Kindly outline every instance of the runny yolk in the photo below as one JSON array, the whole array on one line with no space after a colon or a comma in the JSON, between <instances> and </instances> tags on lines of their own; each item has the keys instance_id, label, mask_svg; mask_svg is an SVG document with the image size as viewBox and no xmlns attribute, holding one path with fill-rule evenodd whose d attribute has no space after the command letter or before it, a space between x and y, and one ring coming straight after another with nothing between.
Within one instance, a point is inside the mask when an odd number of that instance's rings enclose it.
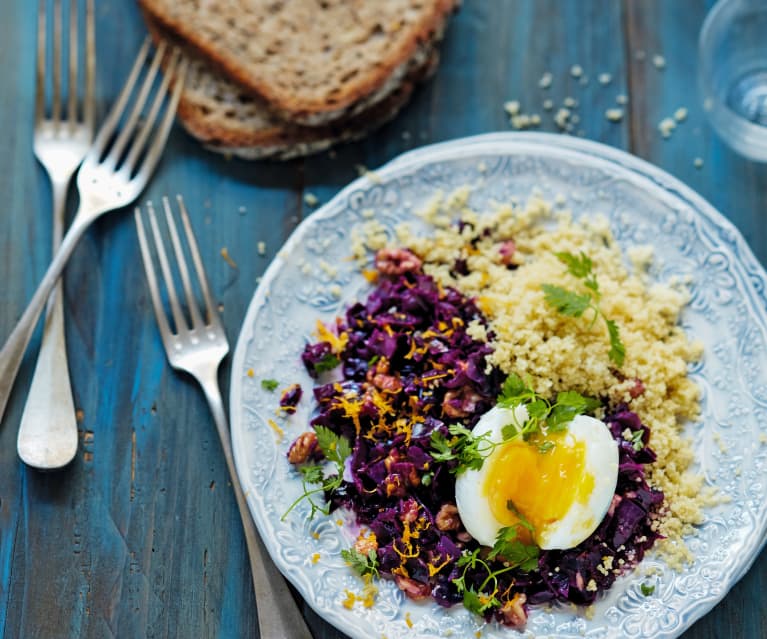
<instances>
[{"instance_id":1,"label":"runny yolk","mask_svg":"<svg viewBox=\"0 0 767 639\"><path fill-rule=\"evenodd\" d=\"M574 503L586 504L594 487L594 476L585 469L586 445L565 434L554 438L555 446L547 452L541 452L536 444L515 440L497 449L485 463L489 464L483 492L487 498L493 515L504 526L512 526L519 522L515 509L527 519L535 530L535 541L540 545L541 536L551 524L562 519ZM521 540L530 542L527 532L521 526L517 529Z\"/></svg>"}]
</instances>

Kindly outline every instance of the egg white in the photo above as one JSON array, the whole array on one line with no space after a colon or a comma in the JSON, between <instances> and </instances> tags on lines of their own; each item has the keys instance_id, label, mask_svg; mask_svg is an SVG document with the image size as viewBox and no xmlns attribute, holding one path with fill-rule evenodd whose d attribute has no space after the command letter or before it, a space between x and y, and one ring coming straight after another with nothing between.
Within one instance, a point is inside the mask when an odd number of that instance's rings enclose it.
<instances>
[{"instance_id":1,"label":"egg white","mask_svg":"<svg viewBox=\"0 0 767 639\"><path fill-rule=\"evenodd\" d=\"M572 445L582 441L585 449L584 468L594 479L594 486L585 502L574 500L569 509L561 519L548 525L545 530L536 531L536 541L542 549L565 549L574 547L591 535L605 516L612 500L617 482L619 459L617 445L605 423L592 417L579 415L568 424L566 439ZM500 447L486 458L480 470L467 470L458 476L456 482L456 503L462 521L467 531L482 545L493 546L498 532L504 525L496 519L484 494L484 487L493 456ZM495 443L503 441L502 428L513 421L520 424L527 420L528 416L525 406L519 406L514 409L496 407L484 414L472 431L476 437L489 432L489 440Z\"/></svg>"}]
</instances>

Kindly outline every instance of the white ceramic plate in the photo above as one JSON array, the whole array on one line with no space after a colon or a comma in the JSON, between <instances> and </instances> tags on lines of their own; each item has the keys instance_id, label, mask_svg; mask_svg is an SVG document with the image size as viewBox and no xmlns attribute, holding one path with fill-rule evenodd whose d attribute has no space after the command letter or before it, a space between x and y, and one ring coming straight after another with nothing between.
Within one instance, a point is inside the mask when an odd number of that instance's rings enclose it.
<instances>
[{"instance_id":1,"label":"white ceramic plate","mask_svg":"<svg viewBox=\"0 0 767 639\"><path fill-rule=\"evenodd\" d=\"M382 581L376 605L367 609L358 603L350 610L341 605L348 589L359 593L362 584L340 558L340 549L350 546L354 534L333 515L307 522L308 508L298 508L283 522L280 517L300 492L300 483L284 456L291 439L305 430L312 411L311 381L300 362L300 354L318 319L328 320L342 313L348 304L364 295L368 286L350 259L350 229L365 220L363 211L370 209L387 229L408 218L439 189L447 193L463 185L474 186L470 202L477 211L489 200L525 199L536 188L550 201L562 193L576 217L606 214L620 245L653 244L657 260L652 275L663 281L674 275L692 275L692 300L682 319L686 331L705 343L705 358L689 372L702 389L702 420L688 425L706 481L731 497L731 501L708 512L708 519L687 542L697 560L679 574L651 556L641 565L658 567L653 596L642 596L637 576L623 576L597 604L590 620L567 609L532 609L525 636L568 638L642 637L658 639L676 637L714 606L747 570L759 552L767 523L767 360L766 275L736 229L704 200L668 174L624 152L580 139L545 134L503 133L463 139L410 152L377 171L378 180L359 178L299 226L268 270L249 307L234 355L231 390L231 418L236 464L254 518L275 563L319 615L353 637L471 637L483 624L459 605L447 611L433 603L417 604L407 599L391 582ZM262 378L277 378L283 385L300 381L307 397L289 421L284 440L280 442L266 420L273 418L278 396L260 388ZM492 624L483 629L482 637L516 637L518 633ZM406 612L414 627L406 625Z\"/></svg>"}]
</instances>

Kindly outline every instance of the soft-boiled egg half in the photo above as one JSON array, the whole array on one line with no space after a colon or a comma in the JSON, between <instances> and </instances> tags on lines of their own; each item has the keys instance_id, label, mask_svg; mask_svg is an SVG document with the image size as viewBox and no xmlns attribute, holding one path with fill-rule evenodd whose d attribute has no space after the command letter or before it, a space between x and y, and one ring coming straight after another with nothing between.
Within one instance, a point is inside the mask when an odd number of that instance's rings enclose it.
<instances>
[{"instance_id":1,"label":"soft-boiled egg half","mask_svg":"<svg viewBox=\"0 0 767 639\"><path fill-rule=\"evenodd\" d=\"M520 436L503 443L502 428L510 423L522 424L529 418L524 405L512 409L496 407L484 414L472 431L475 438L488 432L488 441L497 443L479 470L468 470L459 475L456 482L456 501L462 522L469 533L483 545L493 546L499 529L520 523L518 512L533 526L532 541L544 549L565 549L574 547L591 535L603 519L610 505L616 488L619 461L618 448L606 424L592 417L581 415L574 418L563 432L547 435L545 441L553 442L541 447L541 441L526 442ZM518 526L519 539L531 541L525 528Z\"/></svg>"}]
</instances>

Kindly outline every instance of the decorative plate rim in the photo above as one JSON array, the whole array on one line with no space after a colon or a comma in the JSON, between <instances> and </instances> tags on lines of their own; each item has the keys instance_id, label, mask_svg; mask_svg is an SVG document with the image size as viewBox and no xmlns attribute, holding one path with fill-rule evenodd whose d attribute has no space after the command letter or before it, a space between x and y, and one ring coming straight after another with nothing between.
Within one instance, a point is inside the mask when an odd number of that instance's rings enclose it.
<instances>
[{"instance_id":1,"label":"decorative plate rim","mask_svg":"<svg viewBox=\"0 0 767 639\"><path fill-rule=\"evenodd\" d=\"M684 201L697 216L702 216L712 225L726 232L734 247L735 261L732 266L742 269L744 280L749 280L752 306L758 311L762 332L767 333L764 290L767 274L736 227L701 196L669 173L629 153L597 142L549 133L500 132L478 135L430 145L406 152L375 171L375 177L364 175L350 183L330 200L297 226L267 269L248 307L237 341L232 361L230 395L230 407L232 442L236 468L252 514L267 549L279 569L293 584L316 613L343 632L361 637L360 630L316 603L302 583L294 578L277 553L278 540L271 536L250 477L244 444L245 433L240 412L243 395L243 378L246 350L254 337L253 326L258 312L268 298L270 284L287 263L287 257L319 221L334 216L338 211L338 206L354 191L370 189L391 175L414 171L430 163L480 154L483 148L491 155L508 156L519 154L532 147L549 147L558 152L567 150L576 155L585 155L612 165L624 178L637 177L653 182L659 189L652 196ZM683 624L657 636L669 639L678 636L714 607L749 570L767 540L767 521L763 521L757 539L750 540L742 555L743 561L728 574L726 584L714 595L697 601L696 605L687 610ZM754 290L755 278L760 279L763 289L761 295Z\"/></svg>"}]
</instances>

